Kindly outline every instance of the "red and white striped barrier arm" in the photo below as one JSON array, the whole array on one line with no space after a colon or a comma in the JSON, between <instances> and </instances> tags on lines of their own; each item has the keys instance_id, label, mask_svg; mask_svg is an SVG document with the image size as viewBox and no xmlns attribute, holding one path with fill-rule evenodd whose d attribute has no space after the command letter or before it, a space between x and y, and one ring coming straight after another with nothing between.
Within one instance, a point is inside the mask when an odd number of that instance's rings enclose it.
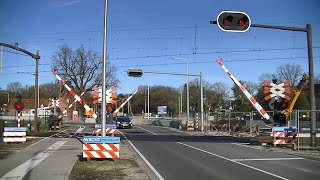
<instances>
[{"instance_id":1,"label":"red and white striped barrier arm","mask_svg":"<svg viewBox=\"0 0 320 180\"><path fill-rule=\"evenodd\" d=\"M52 74L59 80L59 82L63 84L65 88L69 91L69 95L70 93L75 99L75 101L78 101L91 115L95 118L97 118L97 116L83 100L82 102L82 100L74 91L74 90L69 87L60 77L56 72L55 70L51 70Z\"/></svg>"},{"instance_id":2,"label":"red and white striped barrier arm","mask_svg":"<svg viewBox=\"0 0 320 180\"><path fill-rule=\"evenodd\" d=\"M267 120L271 120L269 115L268 114L261 106L256 100L245 88L231 73L224 65L223 66L222 60L221 58L217 60L217 63L221 65L221 66L224 70L234 82L235 82L251 103L260 114L262 116Z\"/></svg>"},{"instance_id":3,"label":"red and white striped barrier arm","mask_svg":"<svg viewBox=\"0 0 320 180\"><path fill-rule=\"evenodd\" d=\"M67 112L68 110L72 108L72 106L78 101L76 100L70 104L58 117L58 118L62 118L62 116L64 116ZM81 97L86 93L84 92L82 92L80 96Z\"/></svg>"},{"instance_id":4,"label":"red and white striped barrier arm","mask_svg":"<svg viewBox=\"0 0 320 180\"><path fill-rule=\"evenodd\" d=\"M130 100L139 90L139 88L137 88L133 93L130 97L129 95L129 98L118 107L113 113L114 114L118 113L123 106L130 101Z\"/></svg>"}]
</instances>

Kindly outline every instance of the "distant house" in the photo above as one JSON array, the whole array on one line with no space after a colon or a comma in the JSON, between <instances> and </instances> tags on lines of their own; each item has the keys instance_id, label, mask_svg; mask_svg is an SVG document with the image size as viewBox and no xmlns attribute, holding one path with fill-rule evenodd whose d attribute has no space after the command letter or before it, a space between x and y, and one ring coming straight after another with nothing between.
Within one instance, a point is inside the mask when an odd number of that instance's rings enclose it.
<instances>
[{"instance_id":1,"label":"distant house","mask_svg":"<svg viewBox=\"0 0 320 180\"><path fill-rule=\"evenodd\" d=\"M26 117L27 116L31 117L28 119L32 119L33 116L34 118L34 113L35 99L24 99L22 98L21 100L24 104L24 108L22 112L22 116ZM43 109L47 107L47 109L52 107L52 103L50 99L39 99L39 109L43 108ZM14 116L16 115L16 111L14 108L14 103L18 100L16 99L10 99L10 102L8 108L8 115L10 116ZM60 103L59 106L61 110L61 112L68 108L69 104L66 102L68 101L63 98L61 98L59 99ZM68 110L67 113L67 115L68 117L72 115L72 110ZM40 113L38 113L38 117ZM48 115L51 115L49 114L45 113ZM41 111L43 110L38 110Z\"/></svg>"}]
</instances>

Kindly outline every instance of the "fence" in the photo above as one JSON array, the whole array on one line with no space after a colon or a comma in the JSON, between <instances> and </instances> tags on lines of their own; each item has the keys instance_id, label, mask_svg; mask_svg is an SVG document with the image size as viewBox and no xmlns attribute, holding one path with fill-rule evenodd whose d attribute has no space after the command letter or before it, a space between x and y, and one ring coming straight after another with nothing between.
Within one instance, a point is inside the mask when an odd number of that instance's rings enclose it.
<instances>
[{"instance_id":1,"label":"fence","mask_svg":"<svg viewBox=\"0 0 320 180\"><path fill-rule=\"evenodd\" d=\"M309 110L295 110L297 111L293 111L292 116L294 116L295 121L292 121L292 125L297 126L298 134L298 141L297 146L298 150L302 147L310 146L311 142L310 140L311 122L311 113L315 113L316 123L316 138L317 136L316 143L318 145L320 145L320 110L313 110L315 111Z\"/></svg>"},{"instance_id":2,"label":"fence","mask_svg":"<svg viewBox=\"0 0 320 180\"><path fill-rule=\"evenodd\" d=\"M233 133L241 132L245 132L262 135L263 134L270 135L272 127L271 125L265 123L262 119L260 115L257 111L247 112L238 112L227 111L223 112L212 112L208 113L204 116L205 120L204 126L207 131L219 131ZM320 133L320 110L313 111L309 110L294 110L289 114L288 118L290 125L298 127L298 132L303 133L303 135L310 133L310 116L311 112L315 112L317 121L317 132ZM273 112L269 110L268 114L273 117Z\"/></svg>"}]
</instances>

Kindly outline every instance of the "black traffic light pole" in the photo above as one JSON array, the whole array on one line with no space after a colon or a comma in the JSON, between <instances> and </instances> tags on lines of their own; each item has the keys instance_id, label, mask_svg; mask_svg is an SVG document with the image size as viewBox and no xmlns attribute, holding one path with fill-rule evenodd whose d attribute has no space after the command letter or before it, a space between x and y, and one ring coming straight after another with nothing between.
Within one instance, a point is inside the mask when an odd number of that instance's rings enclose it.
<instances>
[{"instance_id":1,"label":"black traffic light pole","mask_svg":"<svg viewBox=\"0 0 320 180\"><path fill-rule=\"evenodd\" d=\"M282 26L267 25L261 24L251 24L251 27L263 28L274 29L284 30L293 31L306 32L307 34L308 55L309 75L309 80L310 96L311 116L310 127L311 125L310 132L310 143L311 147L316 147L316 116L315 112L316 108L315 101L314 78L313 56L312 41L312 35L311 24L307 24L305 28L292 27ZM210 21L210 24L217 24L217 21Z\"/></svg>"},{"instance_id":2,"label":"black traffic light pole","mask_svg":"<svg viewBox=\"0 0 320 180\"><path fill-rule=\"evenodd\" d=\"M35 108L34 115L34 127L36 131L39 131L38 121L37 117L38 99L39 96L38 91L38 67L40 56L39 57L39 53L37 50L36 54L34 54L28 51L23 49L16 46L15 46L8 44L0 42L0 46L4 46L24 53L30 56L36 60L35 78L35 103L34 110Z\"/></svg>"}]
</instances>

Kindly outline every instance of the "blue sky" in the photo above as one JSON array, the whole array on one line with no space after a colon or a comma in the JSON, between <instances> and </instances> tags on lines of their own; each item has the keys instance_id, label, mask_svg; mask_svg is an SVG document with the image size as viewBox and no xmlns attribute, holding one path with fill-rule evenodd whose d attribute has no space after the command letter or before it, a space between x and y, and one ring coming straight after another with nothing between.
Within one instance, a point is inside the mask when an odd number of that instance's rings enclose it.
<instances>
[{"instance_id":1,"label":"blue sky","mask_svg":"<svg viewBox=\"0 0 320 180\"><path fill-rule=\"evenodd\" d=\"M209 20L215 20L217 15L224 10L235 10L247 12L253 24L262 24L303 27L308 23L312 25L314 53L314 71L317 76L320 72L320 20L319 1L287 0L283 1L271 0L266 1L240 0L200 0L108 0L108 22L107 53L112 64L118 68L117 74L121 82L117 93L129 93L134 91L138 86L147 84L149 78L150 85L161 85L179 87L184 83L186 78L182 76L148 74L140 78L129 78L124 71L131 67L140 68L145 71L179 72L183 74L186 70L186 62L171 59L170 57L180 57L188 60L190 73L202 73L205 80L211 83L223 82L231 86L232 82L216 62L217 58L221 57L229 70L240 80L258 82L258 76L263 73L274 73L277 67L287 63L301 65L304 71L308 73L306 33L255 28L251 28L245 33L229 33L221 31L216 25L209 24ZM0 36L0 41L12 45L16 43L22 48L34 53L39 50L40 54L39 79L40 84L56 80L50 72L51 59L54 52L64 43L76 49L82 45L86 48L101 52L102 48L103 28L103 14L104 0L30 0L26 1L12 0L1 0L0 5L0 17L1 21ZM7 84L18 81L24 85L34 85L34 60L30 57L22 55L12 49L4 48L3 57L3 67L0 73L0 88L6 89ZM191 81L195 77L190 77Z\"/></svg>"}]
</instances>

